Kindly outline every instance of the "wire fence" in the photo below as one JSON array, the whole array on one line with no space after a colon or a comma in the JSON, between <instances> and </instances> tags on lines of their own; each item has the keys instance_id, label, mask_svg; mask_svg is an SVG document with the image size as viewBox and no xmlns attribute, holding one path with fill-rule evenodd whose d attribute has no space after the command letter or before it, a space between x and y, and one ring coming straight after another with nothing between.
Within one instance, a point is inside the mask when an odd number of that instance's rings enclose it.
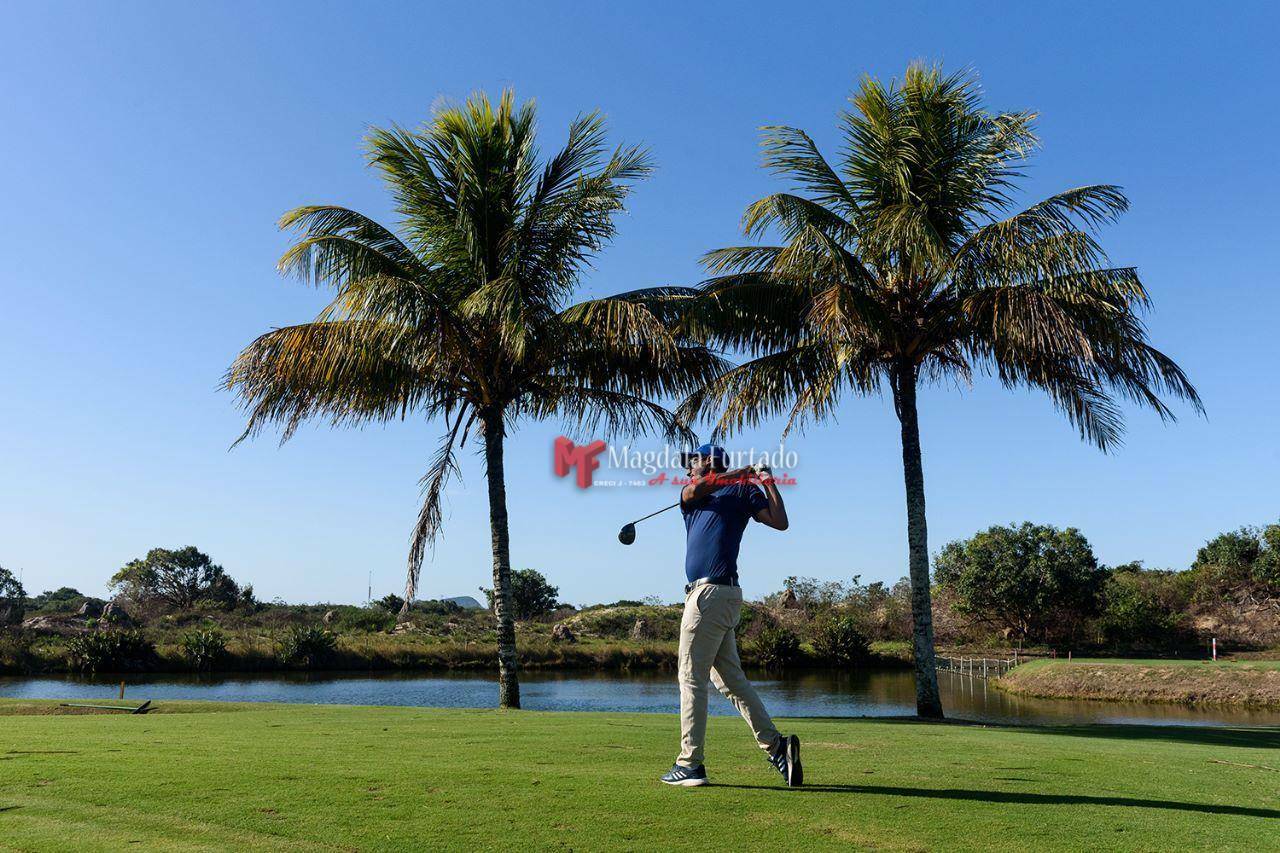
<instances>
[{"instance_id":1,"label":"wire fence","mask_svg":"<svg viewBox=\"0 0 1280 853\"><path fill-rule=\"evenodd\" d=\"M1008 659L999 659L968 657L936 657L936 664L937 669L985 679L998 677L1007 673L1021 662L1017 657Z\"/></svg>"}]
</instances>

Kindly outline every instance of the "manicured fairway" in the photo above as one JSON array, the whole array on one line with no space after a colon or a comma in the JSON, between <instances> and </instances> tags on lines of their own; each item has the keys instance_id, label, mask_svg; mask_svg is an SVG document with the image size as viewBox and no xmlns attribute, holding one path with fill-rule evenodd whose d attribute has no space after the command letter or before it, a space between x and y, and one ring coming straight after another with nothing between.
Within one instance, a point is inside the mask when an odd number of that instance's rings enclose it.
<instances>
[{"instance_id":1,"label":"manicured fairway","mask_svg":"<svg viewBox=\"0 0 1280 853\"><path fill-rule=\"evenodd\" d=\"M553 849L988 849L1280 849L1280 730L1103 727L1001 728L855 719L803 719L784 723L804 739L808 788L787 791L751 744L740 719L712 718L708 761L713 787L671 790L655 780L671 761L676 744L674 717L326 706L230 706L166 703L172 712L141 716L0 716L0 849ZM39 703L10 703L0 710L43 710Z\"/></svg>"}]
</instances>

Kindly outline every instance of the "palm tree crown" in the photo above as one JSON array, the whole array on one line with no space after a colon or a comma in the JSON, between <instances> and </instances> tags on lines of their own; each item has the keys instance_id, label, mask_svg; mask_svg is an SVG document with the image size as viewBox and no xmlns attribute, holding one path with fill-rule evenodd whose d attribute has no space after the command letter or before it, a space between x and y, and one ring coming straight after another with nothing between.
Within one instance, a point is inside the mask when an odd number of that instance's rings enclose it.
<instances>
[{"instance_id":1,"label":"palm tree crown","mask_svg":"<svg viewBox=\"0 0 1280 853\"><path fill-rule=\"evenodd\" d=\"M737 349L751 357L689 397L682 412L688 417L714 414L719 432L731 431L781 415L790 428L831 414L843 392L872 393L887 385L902 423L919 690L920 713L941 715L933 672L923 485L916 417L917 384L991 374L1006 386L1042 388L1087 439L1105 450L1117 443L1123 427L1117 397L1151 407L1164 419L1173 415L1161 396L1181 397L1200 407L1196 392L1177 365L1149 344L1140 315L1149 301L1135 268L1113 266L1095 239L1095 229L1128 209L1119 187L1097 184L1068 190L1013 213L1018 168L1037 145L1032 113L987 113L974 78L916 64L899 84L864 79L842 121L844 148L834 165L800 129L765 127L763 146L766 167L794 182L797 191L773 194L750 205L743 219L747 236L781 235L780 246L751 245L714 250L703 259L713 276L696 289L664 288L649 293L654 302L682 315L690 331L705 340Z\"/></svg>"},{"instance_id":2,"label":"palm tree crown","mask_svg":"<svg viewBox=\"0 0 1280 853\"><path fill-rule=\"evenodd\" d=\"M281 271L336 289L334 300L313 322L271 331L247 346L229 370L225 385L239 394L250 414L245 437L272 423L281 426L286 440L305 419L320 418L339 426L416 416L443 419L446 433L423 481L424 500L412 537L405 599L412 600L426 549L440 529L443 488L456 468L455 454L474 424L484 439L492 525L503 704L517 705L502 448L503 436L519 418L560 417L586 432L632 433L653 427L680 429L673 415L649 399L667 394L686 395L722 371L722 362L701 345L682 343L641 303L620 296L567 305L584 267L614 234L614 221L632 184L651 170L646 153L632 146L606 151L604 120L595 112L573 121L565 147L544 162L538 158L532 102L517 107L511 91L495 105L481 94L456 107L441 108L422 129L374 129L367 138L368 159L391 189L400 221L395 231L349 209L331 205L305 206L285 214L280 224L302 234L280 261Z\"/></svg>"}]
</instances>

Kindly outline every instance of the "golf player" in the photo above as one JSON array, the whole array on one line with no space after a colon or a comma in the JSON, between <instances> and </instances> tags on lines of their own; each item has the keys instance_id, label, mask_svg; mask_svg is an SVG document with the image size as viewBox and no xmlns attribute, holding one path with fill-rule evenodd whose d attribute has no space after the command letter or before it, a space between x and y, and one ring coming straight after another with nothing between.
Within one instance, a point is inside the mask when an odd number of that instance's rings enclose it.
<instances>
[{"instance_id":1,"label":"golf player","mask_svg":"<svg viewBox=\"0 0 1280 853\"><path fill-rule=\"evenodd\" d=\"M660 780L670 785L697 786L708 784L704 755L709 679L735 706L751 728L757 742L790 787L802 785L799 737L780 735L740 664L735 634L744 599L738 581L737 559L742 536L750 518L778 530L787 530L789 518L769 467L759 465L726 472L727 453L719 446L705 444L682 458L691 482L682 489L680 504L687 532L685 602L679 641L679 666L681 749L674 765Z\"/></svg>"}]
</instances>

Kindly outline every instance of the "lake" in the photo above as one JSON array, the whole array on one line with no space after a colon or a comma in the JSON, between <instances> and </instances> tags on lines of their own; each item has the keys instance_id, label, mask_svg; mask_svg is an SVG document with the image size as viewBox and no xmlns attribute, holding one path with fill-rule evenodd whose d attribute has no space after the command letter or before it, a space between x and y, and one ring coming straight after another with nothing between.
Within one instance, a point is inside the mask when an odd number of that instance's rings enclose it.
<instances>
[{"instance_id":1,"label":"lake","mask_svg":"<svg viewBox=\"0 0 1280 853\"><path fill-rule=\"evenodd\" d=\"M193 699L197 700L444 707L494 707L497 698L496 677L492 674L327 673L323 674L186 676L182 675L126 676L128 700ZM939 672L944 708L950 717L995 723L1111 723L1201 725L1280 725L1280 712L1146 703L1120 703L1028 699L1007 694L983 680L948 672ZM754 682L774 716L894 716L914 713L914 685L909 671L875 671L856 673L806 672L781 676L756 672ZM677 713L678 699L673 673L554 673L530 671L521 674L522 706L531 710ZM68 677L0 678L0 697L87 700L115 699L119 676L98 681ZM735 714L728 702L712 689L711 712L717 714Z\"/></svg>"}]
</instances>

